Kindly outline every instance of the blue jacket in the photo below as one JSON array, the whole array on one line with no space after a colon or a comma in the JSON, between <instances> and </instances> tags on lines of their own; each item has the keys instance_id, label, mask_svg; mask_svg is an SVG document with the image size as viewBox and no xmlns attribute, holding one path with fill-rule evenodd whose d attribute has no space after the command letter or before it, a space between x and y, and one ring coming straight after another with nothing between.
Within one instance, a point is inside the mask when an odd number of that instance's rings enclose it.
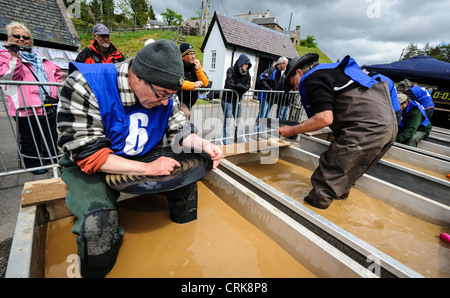
<instances>
[{"instance_id":1,"label":"blue jacket","mask_svg":"<svg viewBox=\"0 0 450 298\"><path fill-rule=\"evenodd\" d=\"M169 118L172 112L173 104L172 98L167 106L162 105L148 110L139 103L130 107L124 107L120 98L117 83L118 73L114 64L96 64L70 63L69 68L69 73L76 69L78 69L84 77L94 93L97 99L103 123L105 129L104 133L112 142L110 149L117 155L125 157L144 155L161 142L167 127Z\"/></svg>"},{"instance_id":2,"label":"blue jacket","mask_svg":"<svg viewBox=\"0 0 450 298\"><path fill-rule=\"evenodd\" d=\"M257 79L256 83L258 88L262 90L282 90L283 82L283 76L281 75L281 71L276 67L278 66L274 66L267 69L262 73L260 75ZM259 93L258 96L258 100L263 101L266 99L267 93ZM269 98L276 97L278 96L270 96L269 94Z\"/></svg>"}]
</instances>

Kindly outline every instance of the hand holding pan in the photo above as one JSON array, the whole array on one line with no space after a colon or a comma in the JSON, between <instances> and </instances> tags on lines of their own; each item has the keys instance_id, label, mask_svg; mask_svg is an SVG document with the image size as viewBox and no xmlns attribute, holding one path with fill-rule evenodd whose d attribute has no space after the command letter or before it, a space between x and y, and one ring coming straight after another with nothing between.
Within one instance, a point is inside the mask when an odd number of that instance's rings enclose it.
<instances>
[{"instance_id":1,"label":"hand holding pan","mask_svg":"<svg viewBox=\"0 0 450 298\"><path fill-rule=\"evenodd\" d=\"M134 159L139 161L148 163L154 161L160 157L163 156L172 158L179 162L181 166L175 168L168 176L140 176L116 174L107 174L105 178L108 185L115 190L126 193L137 194L145 194L167 192L187 185L199 180L209 173L212 169L213 161L209 155L205 153L175 153L169 147L152 150L149 154Z\"/></svg>"}]
</instances>

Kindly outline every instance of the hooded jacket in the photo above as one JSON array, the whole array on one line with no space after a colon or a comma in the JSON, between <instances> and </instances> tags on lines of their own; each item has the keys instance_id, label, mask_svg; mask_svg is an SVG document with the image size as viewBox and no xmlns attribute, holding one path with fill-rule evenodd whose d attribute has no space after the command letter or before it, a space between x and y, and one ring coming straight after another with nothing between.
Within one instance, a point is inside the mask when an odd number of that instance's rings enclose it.
<instances>
[{"instance_id":1,"label":"hooded jacket","mask_svg":"<svg viewBox=\"0 0 450 298\"><path fill-rule=\"evenodd\" d=\"M248 71L251 69L252 65L250 60L245 54L241 54L235 64L227 70L227 75L224 88L227 89L231 89L237 91L239 95L240 99L246 91L250 89L251 85L251 77ZM243 74L240 70L243 64L249 64L247 71ZM235 100L234 96L232 100Z\"/></svg>"}]
</instances>

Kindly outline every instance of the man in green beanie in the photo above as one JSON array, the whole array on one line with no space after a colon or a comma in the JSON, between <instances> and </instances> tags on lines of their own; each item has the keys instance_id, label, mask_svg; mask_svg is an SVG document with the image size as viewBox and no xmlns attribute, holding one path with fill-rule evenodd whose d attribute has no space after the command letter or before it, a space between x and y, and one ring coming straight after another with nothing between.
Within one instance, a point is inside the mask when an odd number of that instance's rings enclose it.
<instances>
[{"instance_id":1,"label":"man in green beanie","mask_svg":"<svg viewBox=\"0 0 450 298\"><path fill-rule=\"evenodd\" d=\"M183 65L178 46L171 41L160 40L145 46L136 56L117 64L94 64L72 63L69 67L69 75L61 91L58 109L58 146L65 155L60 162L62 169L62 179L67 185L66 204L77 219L71 232L76 233L81 273L82 277L105 277L114 266L124 231L119 225L116 203L120 193L107 185L105 181L105 173L145 176L160 176L169 175L180 164L174 159L162 156L150 163L139 162L139 158L154 149L162 146L164 136L172 146L204 151L213 158L213 170L218 166L222 153L217 146L197 136L195 127L191 125L180 108L180 102L175 94L183 84ZM197 184L193 183L167 194L171 220L177 223L186 223L196 219L197 213Z\"/></svg>"}]
</instances>

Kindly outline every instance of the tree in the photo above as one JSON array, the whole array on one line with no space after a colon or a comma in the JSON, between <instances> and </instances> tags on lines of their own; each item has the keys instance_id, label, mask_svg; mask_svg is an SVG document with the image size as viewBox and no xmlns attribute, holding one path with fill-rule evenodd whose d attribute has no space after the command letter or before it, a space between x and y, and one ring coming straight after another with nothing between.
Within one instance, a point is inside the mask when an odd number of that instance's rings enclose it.
<instances>
[{"instance_id":1,"label":"tree","mask_svg":"<svg viewBox=\"0 0 450 298\"><path fill-rule=\"evenodd\" d=\"M146 24L148 16L148 12L149 2L146 0L118 0L117 2L120 9L126 16L132 20L133 27L142 26Z\"/></svg>"},{"instance_id":2,"label":"tree","mask_svg":"<svg viewBox=\"0 0 450 298\"><path fill-rule=\"evenodd\" d=\"M307 38L300 41L300 45L303 46L305 46L309 48L317 48L317 43L313 42L315 41L315 37L311 35L307 35Z\"/></svg>"},{"instance_id":3,"label":"tree","mask_svg":"<svg viewBox=\"0 0 450 298\"><path fill-rule=\"evenodd\" d=\"M437 46L432 46L428 43L426 43L422 50L418 48L417 44L411 42L406 49L403 50L403 55L400 60L408 59L418 55L424 55L432 57L438 60L444 61L450 63L450 45L444 42Z\"/></svg>"},{"instance_id":4,"label":"tree","mask_svg":"<svg viewBox=\"0 0 450 298\"><path fill-rule=\"evenodd\" d=\"M148 18L151 20L156 20L156 16L152 6L150 5L148 12Z\"/></svg>"},{"instance_id":5,"label":"tree","mask_svg":"<svg viewBox=\"0 0 450 298\"><path fill-rule=\"evenodd\" d=\"M411 42L404 51L404 52L403 56L401 60L403 60L411 58L415 56L419 55L419 50L417 44Z\"/></svg>"},{"instance_id":6,"label":"tree","mask_svg":"<svg viewBox=\"0 0 450 298\"><path fill-rule=\"evenodd\" d=\"M100 22L104 24L108 27L112 27L115 23L115 13L114 15L115 5L114 0L79 0L79 9L80 15L76 17L77 21L76 24L80 25L84 27L91 27L95 24ZM64 4L68 7L71 5L73 5L75 0L64 0Z\"/></svg>"},{"instance_id":7,"label":"tree","mask_svg":"<svg viewBox=\"0 0 450 298\"><path fill-rule=\"evenodd\" d=\"M174 11L168 8L166 8L166 12L160 14L163 16L163 20L170 26L171 25L180 26L183 21L182 15L178 14Z\"/></svg>"},{"instance_id":8,"label":"tree","mask_svg":"<svg viewBox=\"0 0 450 298\"><path fill-rule=\"evenodd\" d=\"M448 63L450 63L450 45L448 44L443 44L439 46L438 46L440 51L438 52L440 53L433 57L439 60L444 61Z\"/></svg>"}]
</instances>

